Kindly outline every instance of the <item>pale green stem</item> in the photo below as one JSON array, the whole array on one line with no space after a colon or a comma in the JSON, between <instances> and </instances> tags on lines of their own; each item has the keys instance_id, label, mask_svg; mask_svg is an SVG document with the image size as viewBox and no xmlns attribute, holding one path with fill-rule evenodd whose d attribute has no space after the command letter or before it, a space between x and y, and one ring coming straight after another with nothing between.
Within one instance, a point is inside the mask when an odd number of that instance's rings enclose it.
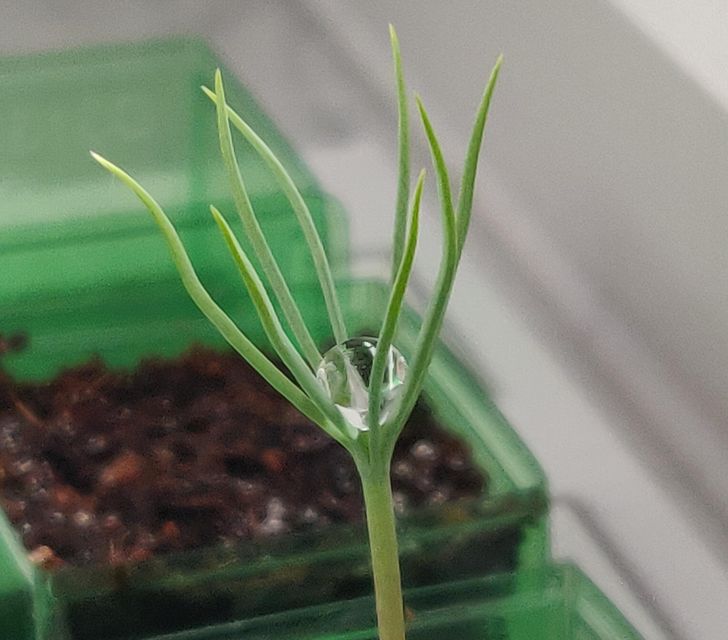
<instances>
[{"instance_id":1,"label":"pale green stem","mask_svg":"<svg viewBox=\"0 0 728 640\"><path fill-rule=\"evenodd\" d=\"M215 85L218 127L221 151L228 174L233 195L233 200L240 216L247 236L278 301L285 317L310 367L315 370L321 362L321 356L285 281L256 218L235 155L227 112L227 108L220 70L215 72Z\"/></svg>"},{"instance_id":2,"label":"pale green stem","mask_svg":"<svg viewBox=\"0 0 728 640\"><path fill-rule=\"evenodd\" d=\"M405 640L404 613L395 518L389 474L389 459L385 462L379 461L375 465L359 467L364 498L375 594L379 636L379 640Z\"/></svg>"},{"instance_id":3,"label":"pale green stem","mask_svg":"<svg viewBox=\"0 0 728 640\"><path fill-rule=\"evenodd\" d=\"M398 179L393 244L392 283L395 280L404 250L405 243L407 208L409 196L409 181L410 177L409 160L409 115L399 42L394 27L390 23L389 27L397 93L398 121Z\"/></svg>"},{"instance_id":4,"label":"pale green stem","mask_svg":"<svg viewBox=\"0 0 728 640\"><path fill-rule=\"evenodd\" d=\"M390 296L385 314L385 318L379 334L369 382L369 398L368 421L372 438L371 450L375 455L379 455L380 433L380 406L383 383L388 356L397 327L407 286L412 269L417 241L419 222L419 211L425 175L424 168L420 173L417 181L411 206L409 229L405 250L400 263Z\"/></svg>"},{"instance_id":5,"label":"pale green stem","mask_svg":"<svg viewBox=\"0 0 728 640\"><path fill-rule=\"evenodd\" d=\"M321 239L316 229L309 208L291 177L269 147L237 113L228 104L227 109L228 118L233 125L245 138L259 155L268 167L291 205L303 232L318 276L334 337L337 343L344 342L348 337L347 331L336 293L333 277ZM208 88L203 86L201 90L217 105L217 95Z\"/></svg>"},{"instance_id":6,"label":"pale green stem","mask_svg":"<svg viewBox=\"0 0 728 640\"><path fill-rule=\"evenodd\" d=\"M274 348L303 390L330 422L336 425L339 435L331 434L340 442L346 442L357 437L358 431L346 422L341 414L325 394L322 388L286 334L278 318L263 284L249 259L235 237L229 225L220 212L212 205L211 212L225 240L255 307L267 336ZM324 429L328 430L325 424Z\"/></svg>"},{"instance_id":7,"label":"pale green stem","mask_svg":"<svg viewBox=\"0 0 728 640\"><path fill-rule=\"evenodd\" d=\"M146 207L162 232L184 286L193 301L227 341L269 384L285 397L302 413L317 424L328 423L327 419L317 406L246 337L210 296L200 281L179 237L169 219L157 202L139 183L121 169L98 154L91 152L92 157L102 166L130 188Z\"/></svg>"}]
</instances>

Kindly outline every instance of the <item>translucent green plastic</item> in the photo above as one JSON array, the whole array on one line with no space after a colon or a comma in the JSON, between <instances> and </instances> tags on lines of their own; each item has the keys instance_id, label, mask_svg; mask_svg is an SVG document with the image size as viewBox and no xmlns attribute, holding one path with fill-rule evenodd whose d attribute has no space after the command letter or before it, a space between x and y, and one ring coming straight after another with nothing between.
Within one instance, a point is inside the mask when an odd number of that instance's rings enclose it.
<instances>
[{"instance_id":1,"label":"translucent green plastic","mask_svg":"<svg viewBox=\"0 0 728 640\"><path fill-rule=\"evenodd\" d=\"M361 527L340 526L316 534L282 537L263 544L244 543L233 549L213 548L159 559L128 568L66 569L54 575L52 582L57 611L62 612L75 639L146 637L152 633L190 628L369 594L371 587L365 531ZM475 459L488 478L488 492L479 499L423 510L401 521L401 556L405 585L418 586L542 563L547 554L545 528L546 496L542 472L512 430L469 375L443 347L435 357L426 389L426 399L442 423L461 436L469 445ZM181 323L174 332L154 332L145 343L138 323L88 333L91 340L114 335L114 339L93 343L84 342L81 330L64 339L60 328L58 336L68 350L69 361L94 350L111 363L125 363L153 352L175 352ZM352 283L339 286L350 328L365 331L375 327L387 298L387 286L377 283ZM304 315L320 337L325 331L322 307L314 288L298 287L297 292ZM192 308L184 335L217 346L218 338ZM30 353L9 361L17 375L37 369L30 357L45 358L45 341L36 346L32 333ZM404 317L398 343L407 352L418 327L413 313ZM138 290L140 308L151 303L148 288ZM257 329L249 312L241 322L255 336ZM179 305L187 300L180 293ZM57 344L50 354L57 357Z\"/></svg>"},{"instance_id":2,"label":"translucent green plastic","mask_svg":"<svg viewBox=\"0 0 728 640\"><path fill-rule=\"evenodd\" d=\"M110 324L124 325L128 341L130 324L137 323L145 334L168 333L180 325L177 345L164 341L167 350L197 336L195 329L185 334L192 303L179 303L181 287L160 235L151 232L149 216L127 190L89 159L88 149L98 150L129 170L154 194L173 218L213 294L240 285L225 253L208 250L217 244L217 230L207 210L211 202L230 215L233 210L217 143L214 107L199 86L210 82L218 61L200 41L168 40L139 45L108 47L1 60L0 65L0 186L0 267L0 331L23 330L31 333L44 358L32 356L17 365L26 375L41 376L70 361L65 341L73 342L77 330L89 346L115 339L112 334L102 336ZM251 199L286 278L293 283L312 281L315 272L288 203L258 158L241 138L235 141ZM341 271L346 257L346 230L336 206L324 198L310 173L247 92L231 78L228 98L278 155L307 199L335 270ZM152 306L140 306L136 292L140 287L155 289ZM35 313L25 313L31 304Z\"/></svg>"},{"instance_id":3,"label":"translucent green plastic","mask_svg":"<svg viewBox=\"0 0 728 640\"><path fill-rule=\"evenodd\" d=\"M231 294L237 278L224 252L209 251L218 234L207 212L210 201L230 212L229 194L216 141L214 107L198 87L210 81L219 62L202 42L179 39L136 44L0 59L0 333L26 332L34 343L24 356L3 360L3 367L24 378L46 378L63 366L79 362L105 344L115 365L131 365L153 345L160 354L176 353L195 340L205 340L211 333L186 298L162 241L137 201L89 158L88 149L100 150L131 169L159 198L175 220L215 294L232 299L232 310L247 311ZM22 640L42 637L56 607L48 598L47 580L30 566L4 516L0 512L0 637ZM270 175L243 141L236 141L251 198L287 278L293 283L313 279L313 268L288 205ZM337 206L324 198L311 174L247 92L231 78L228 84L229 100L257 130L286 165L307 200L334 267L341 272L346 257L345 226Z\"/></svg>"},{"instance_id":4,"label":"translucent green plastic","mask_svg":"<svg viewBox=\"0 0 728 640\"><path fill-rule=\"evenodd\" d=\"M234 549L205 549L179 556L172 556L126 569L68 569L53 577L56 611L62 611L75 638L147 637L149 633L189 628L367 594L371 590L366 539L360 527L338 527L315 535L282 537L265 544L242 544ZM465 439L489 480L489 489L482 499L425 510L401 522L401 554L405 584L415 586L536 564L546 557L545 518L546 507L545 488L540 469L499 413L445 349L438 351L426 389L427 400L442 422ZM126 364L149 353L178 351L180 331L189 339L219 345L219 339L191 308L184 329L180 320L173 331L145 333L140 320L123 325L115 319L97 331L57 327L56 340L32 341L28 354L8 361L17 375L46 368L33 363L33 358L63 361L58 346L63 344L70 362L94 351L110 362ZM351 327L363 330L377 326L378 308L386 303L386 286L374 283L355 283L340 287ZM297 288L304 314L319 332L323 331L322 305L311 289ZM416 329L416 320L410 315L406 317L398 343L406 352ZM3 550L14 563L33 573L18 546ZM150 305L157 290L144 287L138 290L138 308ZM33 598L41 582L17 581L18 590ZM176 301L183 307L187 300L182 292ZM256 334L255 325L249 324L249 333Z\"/></svg>"},{"instance_id":5,"label":"translucent green plastic","mask_svg":"<svg viewBox=\"0 0 728 640\"><path fill-rule=\"evenodd\" d=\"M44 237L93 236L98 232L129 232L147 224L146 214L127 193L87 157L90 149L100 152L131 171L182 223L198 224L207 217L207 205L213 201L223 208L229 193L217 142L214 107L199 86L211 83L219 61L202 42L178 38L135 45L108 46L0 60L0 141L0 178L3 196L0 202L1 246L29 240L28 229L37 240L41 224ZM305 196L321 195L313 177L247 92L227 74L230 81L228 99L280 158ZM240 160L252 200L274 196L281 201L275 181L242 140L237 141ZM79 229L77 220L86 219L87 225Z\"/></svg>"},{"instance_id":6,"label":"translucent green plastic","mask_svg":"<svg viewBox=\"0 0 728 640\"><path fill-rule=\"evenodd\" d=\"M202 45L183 41L78 52L0 63L0 106L25 132L24 137L5 129L7 123L0 117L0 137L12 132L11 145L0 154L0 177L12 187L0 208L0 333L24 332L29 338L28 350L3 358L3 367L20 379L43 379L96 353L113 366L130 367L147 355L175 355L193 343L226 346L184 293L158 231L135 199L86 157L91 145L127 168L156 195L176 224L209 291L252 338L265 347L264 336L223 243L207 214L208 201L230 210L215 143L213 108L197 89L218 63ZM0 636L19 640L145 638L367 595L371 590L366 539L361 527L337 527L317 535L281 537L264 544L243 544L233 549L211 548L122 568L65 569L50 577L31 565L4 515L0 512L0 632ZM489 482L482 499L425 510L401 521L401 554L405 584L414 587L541 564L547 556L545 482L539 466L474 379L444 348L438 349L426 389L427 400L443 424L464 438ZM260 221L311 329L322 344L330 340L322 299L298 224L260 165L239 143L241 162ZM249 119L293 173L307 199L338 277L345 273L346 230L338 207L319 192L314 180L246 93L229 81L230 102ZM352 332L376 332L387 300L387 286L380 283L341 284L342 303ZM404 320L396 343L407 354L416 336L417 318L411 313Z\"/></svg>"},{"instance_id":7,"label":"translucent green plastic","mask_svg":"<svg viewBox=\"0 0 728 640\"><path fill-rule=\"evenodd\" d=\"M409 590L404 594L409 616L407 640L637 640L641 637L620 613L581 571L570 565L556 565L514 574L498 575ZM154 640L269 640L275 638L291 640L377 640L373 598L367 597L218 625L199 630L156 636Z\"/></svg>"}]
</instances>

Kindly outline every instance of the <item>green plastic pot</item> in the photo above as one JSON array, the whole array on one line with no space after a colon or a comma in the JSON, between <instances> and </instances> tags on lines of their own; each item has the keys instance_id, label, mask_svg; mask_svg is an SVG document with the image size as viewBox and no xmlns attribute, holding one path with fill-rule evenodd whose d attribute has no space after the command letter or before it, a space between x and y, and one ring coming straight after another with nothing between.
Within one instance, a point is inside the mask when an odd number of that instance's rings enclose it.
<instances>
[{"instance_id":1,"label":"green plastic pot","mask_svg":"<svg viewBox=\"0 0 728 640\"><path fill-rule=\"evenodd\" d=\"M7 523L0 517L5 547L1 548L16 576L7 588L26 600L21 608L0 602L1 613L26 625L28 617L64 619L67 628L56 622L52 630L61 638L67 630L73 638L144 638L153 633L169 632L364 595L371 590L365 532L361 526L336 527L313 535L280 537L265 544L243 544L233 549L212 548L158 559L125 569L100 567L61 570L48 580L30 565ZM472 455L488 479L487 491L478 499L424 510L400 521L402 565L405 585L416 586L539 564L547 557L545 483L538 465L471 376L443 346L437 351L425 389L425 398L441 423L461 437L470 447ZM59 327L56 341L49 336L36 347L32 332L29 352L7 362L14 373L22 377L24 366L31 372L44 368L33 363L32 358L60 360L59 343L68 348L68 362L93 351L114 365L160 351L173 352L182 323L166 334L175 345L166 349L163 333L145 334L143 324L120 325L115 317L111 319L87 334L75 327L70 337ZM363 329L374 328L386 301L387 287L381 283L355 282L339 286L350 328ZM325 324L324 318L312 319L324 309L313 288L296 289L303 312L320 336ZM189 309L189 324L182 332L193 340L223 347L195 309ZM416 334L417 318L411 313L405 316L398 342L406 354ZM143 287L138 291L140 307L153 304L157 287ZM84 334L92 341L103 335L103 342L84 343ZM54 598L44 601L48 584ZM43 352L46 344L54 346L49 355ZM187 304L185 296L180 292L179 305ZM248 332L255 336L256 325L250 325Z\"/></svg>"},{"instance_id":2,"label":"green plastic pot","mask_svg":"<svg viewBox=\"0 0 728 640\"><path fill-rule=\"evenodd\" d=\"M197 89L218 63L199 42L173 41L128 47L115 47L0 62L0 137L16 141L0 154L0 175L13 195L0 205L0 333L24 332L30 340L28 350L3 358L3 367L20 380L50 378L60 369L98 354L113 367L130 367L148 355L176 355L193 343L226 346L184 293L160 235L136 200L86 158L91 145L128 168L154 193L173 218L208 289L251 338L265 348L265 339L223 244L207 214L208 201L230 209L215 142L213 109ZM234 549L209 548L123 568L64 569L50 576L33 566L4 515L0 512L0 637L20 640L141 638L193 629L366 595L371 590L365 534L361 527L337 527L317 535L281 537L263 545L243 544ZM412 587L541 564L548 557L546 532L547 492L541 469L471 374L443 346L437 352L424 393L442 424L465 439L489 483L480 499L419 512L401 522L401 553L405 583ZM241 163L265 232L315 337L324 344L328 339L322 296L314 285L314 271L293 214L257 161L240 145ZM308 171L242 88L229 81L230 100L261 133L293 173L310 206L338 278L346 273L346 227L339 207L321 193ZM386 303L386 284L342 281L340 291L351 331L376 331ZM396 343L407 354L419 324L411 312L404 320Z\"/></svg>"},{"instance_id":3,"label":"green plastic pot","mask_svg":"<svg viewBox=\"0 0 728 640\"><path fill-rule=\"evenodd\" d=\"M404 593L409 615L407 640L637 640L641 637L614 606L577 567L569 565L553 565L514 574L499 574L468 580L409 590ZM153 640L268 640L275 637L295 640L377 640L374 616L374 603L371 596L234 622L191 631L155 636Z\"/></svg>"},{"instance_id":4,"label":"green plastic pot","mask_svg":"<svg viewBox=\"0 0 728 640\"><path fill-rule=\"evenodd\" d=\"M4 333L16 326L34 335L36 353L10 366L28 376L41 377L84 356L100 342L114 339L112 331L92 337L88 331L104 331L114 317L119 325L141 324L143 333L166 334L180 325L177 341L161 340L166 353L175 351L198 335L196 327L188 330L191 304L179 304L181 287L160 235L152 231L148 214L125 189L90 160L88 151L95 148L129 169L161 201L172 217L214 295L222 295L227 287L238 287L224 254L206 251L218 238L208 207L211 202L230 213L233 209L217 142L214 107L199 88L210 81L219 60L199 41L174 39L135 45L104 47L0 60L0 190L0 255L2 260L0 310ZM239 139L238 152L252 201L284 274L292 284L313 281L314 269L287 201L258 157ZM346 226L338 206L325 198L309 171L251 97L232 77L229 98L286 165L309 205L336 272L341 273L347 261ZM156 287L153 309L139 305L138 289ZM85 333L86 354L73 354L74 331ZM132 347L126 361L120 354L116 362L131 364L140 350Z\"/></svg>"}]
</instances>

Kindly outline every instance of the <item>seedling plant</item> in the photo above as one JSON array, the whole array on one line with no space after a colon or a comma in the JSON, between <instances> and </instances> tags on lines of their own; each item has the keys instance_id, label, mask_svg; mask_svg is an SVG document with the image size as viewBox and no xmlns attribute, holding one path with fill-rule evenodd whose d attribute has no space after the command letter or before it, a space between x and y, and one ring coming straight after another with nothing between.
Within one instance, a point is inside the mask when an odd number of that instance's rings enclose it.
<instances>
[{"instance_id":1,"label":"seedling plant","mask_svg":"<svg viewBox=\"0 0 728 640\"><path fill-rule=\"evenodd\" d=\"M415 255L425 171L420 172L411 192L410 175L408 103L397 34L390 26L398 109L398 184L395 212L391 293L377 338L354 338L348 333L337 295L333 276L307 204L287 172L270 148L227 103L220 70L215 71L214 89L201 88L215 105L220 148L237 212L257 261L283 317L279 317L264 282L221 212L212 205L210 211L231 254L273 349L293 378L286 375L273 361L249 340L204 288L172 223L155 199L132 176L93 151L93 158L130 188L147 208L163 234L182 281L191 298L232 347L256 369L268 383L351 454L362 482L374 584L380 640L404 640L405 627L394 510L390 478L390 465L396 441L419 396L443 320L469 226L478 160L491 98L501 65L501 57L496 61L479 105L468 146L457 201L453 200L451 183L437 136L419 96L415 100L434 166L444 234L442 256L434 292L426 311L409 365L393 344ZM311 254L324 299L336 345L324 355L319 350L286 283L257 220L235 155L231 126L243 136L267 166L294 211ZM293 336L289 339L284 322Z\"/></svg>"}]
</instances>

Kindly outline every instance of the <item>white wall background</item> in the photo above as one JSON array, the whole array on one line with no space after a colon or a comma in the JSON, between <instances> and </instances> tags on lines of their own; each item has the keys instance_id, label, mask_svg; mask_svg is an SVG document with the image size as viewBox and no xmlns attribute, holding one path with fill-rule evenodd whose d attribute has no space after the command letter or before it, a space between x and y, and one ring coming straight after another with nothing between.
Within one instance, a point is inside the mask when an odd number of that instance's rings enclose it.
<instances>
[{"instance_id":1,"label":"white wall background","mask_svg":"<svg viewBox=\"0 0 728 640\"><path fill-rule=\"evenodd\" d=\"M489 62L500 49L508 55L494 110L497 125L489 134L487 161L501 188L523 205L525 220L497 221L496 231L520 254L521 266L584 339L614 373L620 385L642 393L646 376L663 388L658 401L671 409L663 416L658 407L646 410L660 420L659 436L726 516L728 505L722 471L728 443L728 252L725 248L728 237L728 120L723 100L726 81L715 72L728 51L726 12L706 3L673 4L662 14L651 3L515 2L482 2L434 3L421 12L418 2L366 3L360 14L381 32L386 17L400 25L400 35L409 50L408 69L458 158L464 146L471 111ZM614 331L622 342L638 345L642 362L634 367L631 353L615 353ZM485 234L499 212L489 211L488 192L482 189L481 228ZM332 11L332 2L311 3ZM560 278L565 267L573 277ZM671 406L679 397L680 410ZM528 236L538 237L538 248Z\"/></svg>"},{"instance_id":2,"label":"white wall background","mask_svg":"<svg viewBox=\"0 0 728 640\"><path fill-rule=\"evenodd\" d=\"M485 339L481 333L495 327L504 340L515 337L481 301L494 279L516 305L516 315L530 327L607 417L610 432L647 466L697 527L692 535L709 541L716 559L725 559L728 548L728 393L728 252L724 249L728 238L728 119L724 72L728 49L727 9L715 3L588 2L556 1L426 3L373 1L353 7L329 0L310 0L306 4L326 21L357 60L358 76L389 99L385 29L387 20L398 25L410 81L424 97L454 167L463 155L472 111L495 53L505 51L506 59L486 145L486 177L481 182L468 254L475 270L456 298L458 331L468 337L472 354ZM606 464L624 507L636 492L649 493L641 482L630 483L629 464L591 429L600 419L573 409L574 397L549 381L503 374L507 368L530 366L516 343L503 354L491 346L482 350L496 380L527 387L540 397L541 421L549 436L527 428L525 437L545 462L556 491L579 491L594 482L606 490L609 479L595 480ZM657 502L646 499L620 510L602 493L587 498L610 530L655 564L676 565L682 544L656 524ZM678 587L696 607L717 583L685 566L690 578ZM651 589L672 589L664 583L682 580L668 571L652 573ZM682 632L695 633L698 620L683 610ZM532 425L540 416L524 417L524 397L510 411ZM638 515L641 508L653 512L650 525ZM419 273L431 278L433 270L421 263ZM583 435L592 445L572 446ZM717 626L702 636L721 637ZM570 425L550 420L557 414ZM586 467L574 457L587 455ZM500 405L509 403L501 388Z\"/></svg>"}]
</instances>

